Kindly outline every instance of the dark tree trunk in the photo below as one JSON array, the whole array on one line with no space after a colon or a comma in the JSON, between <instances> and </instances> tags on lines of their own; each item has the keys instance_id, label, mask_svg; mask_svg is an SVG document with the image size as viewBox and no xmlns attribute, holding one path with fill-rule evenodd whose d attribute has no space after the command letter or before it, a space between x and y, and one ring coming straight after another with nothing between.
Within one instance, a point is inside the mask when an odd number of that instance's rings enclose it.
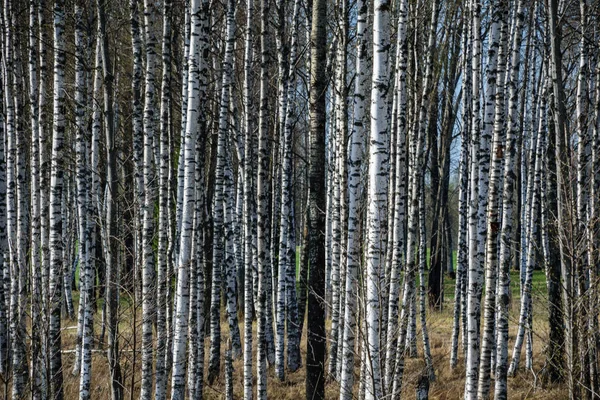
<instances>
[{"instance_id":1,"label":"dark tree trunk","mask_svg":"<svg viewBox=\"0 0 600 400\"><path fill-rule=\"evenodd\" d=\"M325 215L322 208L326 201L324 165L326 165L325 152L325 129L326 115L325 98L327 79L325 74L326 54L326 20L327 0L314 0L312 12L311 55L310 115L310 155L309 178L309 229L310 269L308 286L307 327L308 348L306 364L306 400L317 400L324 399L325 326L325 311L323 301L325 285Z\"/></svg>"},{"instance_id":2,"label":"dark tree trunk","mask_svg":"<svg viewBox=\"0 0 600 400\"><path fill-rule=\"evenodd\" d=\"M548 0L549 18L549 31L551 46L551 76L553 85L554 107L554 123L555 137L553 145L556 176L557 222L557 230L555 238L559 244L558 258L556 264L561 263L559 267L553 265L551 270L556 271L560 268L561 280L560 289L564 309L562 317L564 324L564 347L566 358L567 383L569 390L569 399L577 398L577 385L574 380L576 375L574 357L576 351L574 326L573 321L573 310L570 304L572 293L572 273L568 245L565 239L569 237L568 227L566 222L570 211L569 207L571 203L569 183L568 177L569 173L567 165L564 160L569 160L568 143L565 137L566 127L566 120L565 97L562 75L561 31L559 21L557 0ZM555 326L563 326L561 323ZM555 316L554 311L551 315Z\"/></svg>"},{"instance_id":3,"label":"dark tree trunk","mask_svg":"<svg viewBox=\"0 0 600 400\"><path fill-rule=\"evenodd\" d=\"M310 248L310 241L308 221L309 221L309 212L307 207L303 217L304 221L303 225L302 242L302 246L300 256L299 274L297 287L298 297L298 318L300 339L302 336L306 312L308 275Z\"/></svg>"},{"instance_id":4,"label":"dark tree trunk","mask_svg":"<svg viewBox=\"0 0 600 400\"><path fill-rule=\"evenodd\" d=\"M560 280L561 268L560 255L557 241L558 237L557 226L553 223L548 223L549 247L549 257L547 261L548 269L546 273L548 296L549 342L546 355L547 365L545 377L551 382L559 382L563 380L564 356L564 344L565 336L562 309L561 286ZM549 136L548 134L547 167L548 173L546 204L542 206L547 208L547 215L557 215L557 185L556 164L555 149L556 143L554 122L551 118L548 122Z\"/></svg>"},{"instance_id":5,"label":"dark tree trunk","mask_svg":"<svg viewBox=\"0 0 600 400\"><path fill-rule=\"evenodd\" d=\"M444 118L440 138L440 149L436 149L437 132L429 132L432 139L431 160L431 196L433 211L430 244L430 261L428 286L429 308L437 310L441 310L443 298L443 277L444 267L447 257L443 249L446 245L448 210L448 196L450 172L450 154L452 139L452 130L454 126L454 111L451 104L446 104L444 110ZM441 158L438 162L439 155Z\"/></svg>"},{"instance_id":6,"label":"dark tree trunk","mask_svg":"<svg viewBox=\"0 0 600 400\"><path fill-rule=\"evenodd\" d=\"M449 222L448 197L450 173L450 154L454 128L457 114L451 97L447 93L453 93L456 89L458 81L458 69L460 58L461 31L457 29L453 31L454 39L449 64L445 69L443 81L446 88L441 92L445 94L445 98L440 101L442 118L439 136L439 149L433 147L438 146L437 125L431 126L429 130L431 145L431 206L433 210L430 244L430 268L428 286L429 305L431 309L441 310L443 305L443 274L447 268L446 263L452 253L451 245L449 245ZM433 107L430 120L437 121L437 107Z\"/></svg>"},{"instance_id":7,"label":"dark tree trunk","mask_svg":"<svg viewBox=\"0 0 600 400\"><path fill-rule=\"evenodd\" d=\"M440 202L441 188L440 168L438 148L437 114L438 110L437 91L432 92L433 99L430 114L429 120L436 122L429 124L428 132L429 136L430 172L431 182L430 195L431 206L433 210L431 225L430 250L429 270L428 279L428 291L429 307L432 309L438 309L440 305L441 291L440 283L442 278L441 247L442 242L441 231L443 225L439 217L441 208Z\"/></svg>"}]
</instances>

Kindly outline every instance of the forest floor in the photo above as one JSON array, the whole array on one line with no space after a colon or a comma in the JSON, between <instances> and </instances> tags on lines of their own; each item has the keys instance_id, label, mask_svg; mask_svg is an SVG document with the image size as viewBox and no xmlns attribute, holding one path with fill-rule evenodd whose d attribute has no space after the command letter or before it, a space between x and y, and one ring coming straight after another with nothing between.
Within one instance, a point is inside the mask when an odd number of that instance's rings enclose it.
<instances>
[{"instance_id":1,"label":"forest floor","mask_svg":"<svg viewBox=\"0 0 600 400\"><path fill-rule=\"evenodd\" d=\"M535 271L532 291L534 307L533 330L533 371L524 371L524 349L520 369L516 377L509 378L509 399L548 399L559 400L567 397L565 386L543 384L539 374L545 362L544 352L548 336L546 289L543 271ZM445 278L445 297L442 312L428 312L428 326L436 378L430 387L430 399L458 399L463 396L465 373L460 354L459 365L454 371L449 366L451 343L454 284L453 279ZM125 385L125 399L137 399L139 395L140 371L141 306L122 299L120 324L121 364ZM285 381L281 383L275 378L273 368L269 368L268 391L270 399L303 399L305 395L305 368L293 373L287 373ZM79 376L70 374L75 355L68 349L74 349L77 330L74 321L64 320L63 325L63 349L67 349L63 356L66 399L74 399L78 397ZM109 385L110 381L105 353L97 350L93 353L92 380L92 399L105 399L110 397ZM421 333L419 325L418 330L419 353L417 358L407 360L404 382L404 392L403 399L412 399L415 395L415 386L424 368L421 343ZM519 298L519 276L514 272L511 276L512 299L510 316L509 353L510 358L518 324ZM224 399L224 373L212 386L205 382L204 399ZM243 360L239 359L234 361L234 398L242 399L243 369ZM326 386L326 399L337 399L339 392L337 382L329 382ZM302 344L302 359L305 360L306 350L306 336L304 332ZM228 336L227 322L222 320L223 338ZM96 322L96 334L100 325L99 318ZM138 341L133 342L134 331ZM239 329L243 333L243 322ZM134 344L138 351L133 353ZM225 367L222 360L221 371ZM209 340L206 344L208 350Z\"/></svg>"}]
</instances>

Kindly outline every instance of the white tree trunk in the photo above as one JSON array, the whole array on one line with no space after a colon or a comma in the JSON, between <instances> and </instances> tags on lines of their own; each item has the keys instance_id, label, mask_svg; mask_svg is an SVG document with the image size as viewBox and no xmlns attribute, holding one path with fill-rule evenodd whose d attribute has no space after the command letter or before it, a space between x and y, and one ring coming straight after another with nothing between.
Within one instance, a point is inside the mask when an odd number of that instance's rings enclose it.
<instances>
[{"instance_id":1,"label":"white tree trunk","mask_svg":"<svg viewBox=\"0 0 600 400\"><path fill-rule=\"evenodd\" d=\"M367 268L366 285L366 316L367 332L366 341L368 362L367 371L366 400L381 398L382 393L381 367L380 362L379 301L379 291L383 252L380 239L383 227L383 216L387 209L388 175L388 137L389 133L387 104L385 100L389 85L388 57L389 39L389 0L375 0L374 5L373 38L373 63L371 105L371 122L369 142L368 194L366 263Z\"/></svg>"},{"instance_id":2,"label":"white tree trunk","mask_svg":"<svg viewBox=\"0 0 600 400\"><path fill-rule=\"evenodd\" d=\"M519 326L513 350L513 356L508 371L508 375L513 376L518 368L522 346L526 331L531 329L530 322L530 316L532 309L531 289L532 285L533 271L536 262L535 258L536 244L533 238L537 235L538 215L540 208L540 198L541 178L543 163L543 156L545 149L546 124L545 109L545 95L542 101L537 138L535 145L535 163L533 164L534 170L529 179L533 180L533 185L531 189L531 203L530 216L528 220L530 226L526 229L530 237L527 242L526 267L524 284L520 300L520 307Z\"/></svg>"},{"instance_id":3,"label":"white tree trunk","mask_svg":"<svg viewBox=\"0 0 600 400\"><path fill-rule=\"evenodd\" d=\"M426 123L430 87L433 83L433 59L435 47L438 6L438 1L433 1L432 10L428 39L427 56L422 94L422 98L418 108L418 121L410 138L409 159L409 183L408 214L406 244L406 260L402 308L399 323L399 332L397 342L395 370L392 379L392 397L400 396L402 384L406 346L405 342L408 338L407 327L409 316L409 308L416 306L416 287L415 276L417 267L416 263L418 252L417 244L419 220L419 181L422 177L422 172L424 156L425 136L427 128Z\"/></svg>"},{"instance_id":4,"label":"white tree trunk","mask_svg":"<svg viewBox=\"0 0 600 400\"><path fill-rule=\"evenodd\" d=\"M157 267L156 288L154 293L156 297L156 355L154 397L158 400L164 400L166 396L167 373L166 368L166 344L167 340L166 323L167 314L166 310L169 305L167 297L167 286L170 285L170 280L167 276L167 248L169 208L168 180L169 162L169 110L171 99L170 83L171 63L171 10L172 4L170 0L166 0L163 5L162 72L160 113L160 157L158 185L158 204L159 208L158 223L158 243L156 263ZM151 388L147 388L147 393L151 395Z\"/></svg>"},{"instance_id":5,"label":"white tree trunk","mask_svg":"<svg viewBox=\"0 0 600 400\"><path fill-rule=\"evenodd\" d=\"M152 396L153 378L152 370L153 360L153 326L155 307L154 302L155 298L154 291L155 271L154 252L152 246L154 231L154 200L155 196L154 171L154 151L153 147L155 139L155 111L156 37L153 29L154 7L150 0L144 0L144 29L146 61L145 74L144 105L143 125L144 129L143 152L143 173L144 189L142 241L142 376L140 400L148 400Z\"/></svg>"},{"instance_id":6,"label":"white tree trunk","mask_svg":"<svg viewBox=\"0 0 600 400\"><path fill-rule=\"evenodd\" d=\"M50 207L49 211L50 219L50 277L49 281L50 307L50 318L49 333L50 353L51 397L59 400L63 399L61 340L61 307L63 248L63 227L61 214L62 210L64 163L64 158L65 106L65 46L64 32L65 28L64 13L64 0L56 0L54 6L54 73L53 128L50 189Z\"/></svg>"},{"instance_id":7,"label":"white tree trunk","mask_svg":"<svg viewBox=\"0 0 600 400\"><path fill-rule=\"evenodd\" d=\"M478 229L479 191L481 152L480 154L481 129L480 102L481 62L482 53L481 46L481 4L479 0L473 0L472 7L472 29L471 33L472 51L472 85L471 90L472 108L470 170L470 197L468 213L469 217L468 230L469 240L468 273L467 329L467 352L466 367L465 400L476 399L478 378L480 341L479 342L480 302L483 280L483 268L479 254L479 244L482 239Z\"/></svg>"},{"instance_id":8,"label":"white tree trunk","mask_svg":"<svg viewBox=\"0 0 600 400\"><path fill-rule=\"evenodd\" d=\"M242 353L238 317L236 289L236 271L234 247L235 235L235 224L233 218L235 197L234 196L234 185L231 155L231 149L226 149L224 172L223 197L224 201L224 235L226 242L224 256L226 295L226 306L229 328L229 333L231 344L231 350L235 359L239 358Z\"/></svg>"},{"instance_id":9,"label":"white tree trunk","mask_svg":"<svg viewBox=\"0 0 600 400\"><path fill-rule=\"evenodd\" d=\"M358 271L360 263L360 241L358 227L360 220L360 206L362 190L362 179L363 151L367 123L366 112L369 84L366 36L368 1L358 0L357 5L357 45L356 74L353 101L354 115L349 162L350 166L348 185L349 202L348 207L348 220L346 274L345 291L344 334L344 344L341 376L340 381L340 400L350 400L353 395L352 391L354 380L354 356L355 340L358 333L356 319L357 314L358 280Z\"/></svg>"},{"instance_id":10,"label":"white tree trunk","mask_svg":"<svg viewBox=\"0 0 600 400\"><path fill-rule=\"evenodd\" d=\"M247 0L245 35L244 70L244 107L245 111L244 130L243 185L243 192L244 196L243 203L244 267L244 350L243 377L243 400L252 400L253 396L252 375L252 338L253 334L252 327L253 306L254 302L253 295L253 281L252 277L253 271L253 217L252 181L253 127L251 90L252 82L253 40L253 22L254 4L253 0Z\"/></svg>"},{"instance_id":11,"label":"white tree trunk","mask_svg":"<svg viewBox=\"0 0 600 400\"><path fill-rule=\"evenodd\" d=\"M88 115L85 110L87 99L86 85L87 81L84 66L85 59L84 40L83 8L81 3L77 3L75 8L76 20L76 31L75 36L76 52L76 162L77 205L78 209L78 242L80 275L78 325L78 340L73 372L76 376L80 371L80 400L90 399L91 371L91 350L92 340L91 336L92 320L91 290L93 282L89 251L91 242L89 237L90 233L89 208L90 201L89 192L90 184L89 167L87 163L89 156L89 137L86 120Z\"/></svg>"},{"instance_id":12,"label":"white tree trunk","mask_svg":"<svg viewBox=\"0 0 600 400\"><path fill-rule=\"evenodd\" d=\"M499 234L498 205L503 150L502 145L504 138L504 76L507 35L506 7L498 4L493 10L491 25L490 44L486 69L486 96L484 116L484 127L482 136L486 136L488 141L493 130L492 153L493 158L486 203L486 215L485 228L486 234L485 247L485 285L486 283L484 314L484 330L482 338L481 355L478 383L478 398L487 399L489 395L492 355L495 343L496 302L495 295L497 284L497 243ZM489 153L487 162L489 167Z\"/></svg>"},{"instance_id":13,"label":"white tree trunk","mask_svg":"<svg viewBox=\"0 0 600 400\"><path fill-rule=\"evenodd\" d=\"M507 399L508 344L508 319L510 292L510 278L509 274L511 263L511 243L513 239L513 206L516 182L513 173L516 161L516 146L518 131L518 117L517 113L518 91L518 79L520 66L521 29L523 21L523 1L519 0L517 4L514 34L512 40L510 64L506 82L508 93L508 111L507 120L508 128L505 141L506 145L504 167L502 197L502 221L499 256L499 284L500 290L497 295L498 299L497 335L496 354L495 388L494 399Z\"/></svg>"},{"instance_id":14,"label":"white tree trunk","mask_svg":"<svg viewBox=\"0 0 600 400\"><path fill-rule=\"evenodd\" d=\"M388 315L388 322L385 363L385 372L384 381L386 392L390 392L395 369L396 351L396 340L399 333L398 324L398 307L400 292L400 276L405 254L405 238L406 188L407 162L406 153L407 119L407 90L406 75L408 56L408 51L406 37L408 14L408 3L404 0L399 3L398 32L396 54L396 89L397 105L396 120L392 121L396 124L396 168L394 190L396 194L393 211L393 225L391 269L389 278Z\"/></svg>"},{"instance_id":15,"label":"white tree trunk","mask_svg":"<svg viewBox=\"0 0 600 400\"><path fill-rule=\"evenodd\" d=\"M280 380L284 380L284 351L285 329L287 320L288 348L288 367L292 373L300 367L300 334L298 329L296 295L295 249L295 237L292 190L293 168L293 109L290 104L285 108L286 112L282 137L283 143L283 153L281 177L281 198L279 258L277 312L276 372ZM299 9L299 1L295 1L292 19L292 34L289 58L291 62L295 61L297 53L297 16ZM288 104L292 102L296 84L295 69L292 63L289 70L286 88L286 97Z\"/></svg>"},{"instance_id":16,"label":"white tree trunk","mask_svg":"<svg viewBox=\"0 0 600 400\"><path fill-rule=\"evenodd\" d=\"M40 221L41 215L40 192L40 184L39 107L37 55L37 34L36 27L39 10L38 1L32 0L29 5L29 95L31 126L31 143L30 160L31 180L30 184L31 206L31 256L30 260L31 282L31 319L32 323L31 334L30 383L33 399L41 399L43 391L44 383L43 355L41 346L42 340L42 298ZM2 272L3 254L0 254L0 270ZM0 243L0 253L4 251Z\"/></svg>"},{"instance_id":17,"label":"white tree trunk","mask_svg":"<svg viewBox=\"0 0 600 400\"><path fill-rule=\"evenodd\" d=\"M188 65L188 107L186 115L186 124L184 168L184 186L181 233L177 267L176 306L173 347L172 387L171 400L181 400L185 396L186 346L188 331L189 305L189 274L194 211L196 210L195 195L198 188L195 187L196 171L196 161L194 152L197 140L203 141L206 137L197 137L199 120L202 116L204 95L201 84L200 71L204 72L204 54L199 52L206 47L202 45L206 40L203 22L207 17L207 9L202 0L193 0L190 7L191 15L191 26L190 53Z\"/></svg>"},{"instance_id":18,"label":"white tree trunk","mask_svg":"<svg viewBox=\"0 0 600 400\"><path fill-rule=\"evenodd\" d=\"M143 252L142 248L144 201L143 150L143 120L142 89L143 62L142 57L142 39L140 34L139 11L139 0L130 0L130 14L133 60L132 83L132 134L133 138L132 155L134 167L135 187L135 239L134 269L135 279L138 280L142 263ZM141 301L140 297L141 293L141 285L137 285L134 289L137 301Z\"/></svg>"}]
</instances>

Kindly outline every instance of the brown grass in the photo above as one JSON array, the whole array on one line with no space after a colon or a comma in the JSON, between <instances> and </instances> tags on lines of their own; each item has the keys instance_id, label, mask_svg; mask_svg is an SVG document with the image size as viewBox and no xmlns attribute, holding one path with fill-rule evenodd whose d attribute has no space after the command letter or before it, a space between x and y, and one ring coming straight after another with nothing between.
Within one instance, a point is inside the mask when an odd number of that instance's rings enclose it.
<instances>
[{"instance_id":1,"label":"brown grass","mask_svg":"<svg viewBox=\"0 0 600 400\"><path fill-rule=\"evenodd\" d=\"M428 324L436 377L430 388L430 399L460 399L463 395L465 375L461 357L458 369L452 370L449 365L452 323L452 301L446 301L443 312L428 313ZM524 356L522 356L521 368L517 376L509 379L509 399L547 399L558 400L568 397L565 387L549 385L542 382L539 375L545 361L544 352L548 329L543 295L534 293L535 312L534 317L534 372L524 370ZM136 313L136 358L134 366L133 340L134 314L131 307L127 308L122 302L122 316L120 325L121 361L125 385L125 399L137 399L139 395L140 371L140 356L139 351L141 336L139 307ZM280 382L275 378L273 368L269 368L268 393L270 399L282 399L299 400L305 397L305 372L304 367L294 373L286 373L286 381ZM110 399L110 378L105 353L99 351L93 353L92 382L92 399ZM403 399L414 399L415 386L424 368L419 329L419 358L407 360L404 382ZM65 353L63 357L65 388L65 399L74 399L78 397L79 376L72 376L71 371L74 358L74 353ZM204 399L224 399L224 361L222 361L220 378L211 386L205 381L204 392ZM243 359L234 360L234 395L236 399L242 399L243 369ZM74 349L76 335L75 322L64 320L63 349ZM512 346L518 325L518 299L513 299L510 324L510 337L509 358L512 353ZM326 399L335 399L339 397L338 383L329 381L326 386ZM223 347L228 334L227 322L222 320ZM301 347L304 362L306 353L306 336L304 333ZM98 335L101 317L97 315L95 328ZM132 394L131 388L132 373L134 382ZM209 343L208 338L206 342L207 356ZM243 322L239 328L243 333Z\"/></svg>"}]
</instances>

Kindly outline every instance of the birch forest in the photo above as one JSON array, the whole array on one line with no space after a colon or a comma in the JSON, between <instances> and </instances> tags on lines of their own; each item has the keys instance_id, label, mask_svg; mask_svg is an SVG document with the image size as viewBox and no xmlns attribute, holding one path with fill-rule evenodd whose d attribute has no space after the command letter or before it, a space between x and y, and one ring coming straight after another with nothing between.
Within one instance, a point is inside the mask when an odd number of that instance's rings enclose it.
<instances>
[{"instance_id":1,"label":"birch forest","mask_svg":"<svg viewBox=\"0 0 600 400\"><path fill-rule=\"evenodd\" d=\"M0 0L0 399L64 400L303 399L310 400L485 399L600 399L600 0Z\"/></svg>"}]
</instances>

